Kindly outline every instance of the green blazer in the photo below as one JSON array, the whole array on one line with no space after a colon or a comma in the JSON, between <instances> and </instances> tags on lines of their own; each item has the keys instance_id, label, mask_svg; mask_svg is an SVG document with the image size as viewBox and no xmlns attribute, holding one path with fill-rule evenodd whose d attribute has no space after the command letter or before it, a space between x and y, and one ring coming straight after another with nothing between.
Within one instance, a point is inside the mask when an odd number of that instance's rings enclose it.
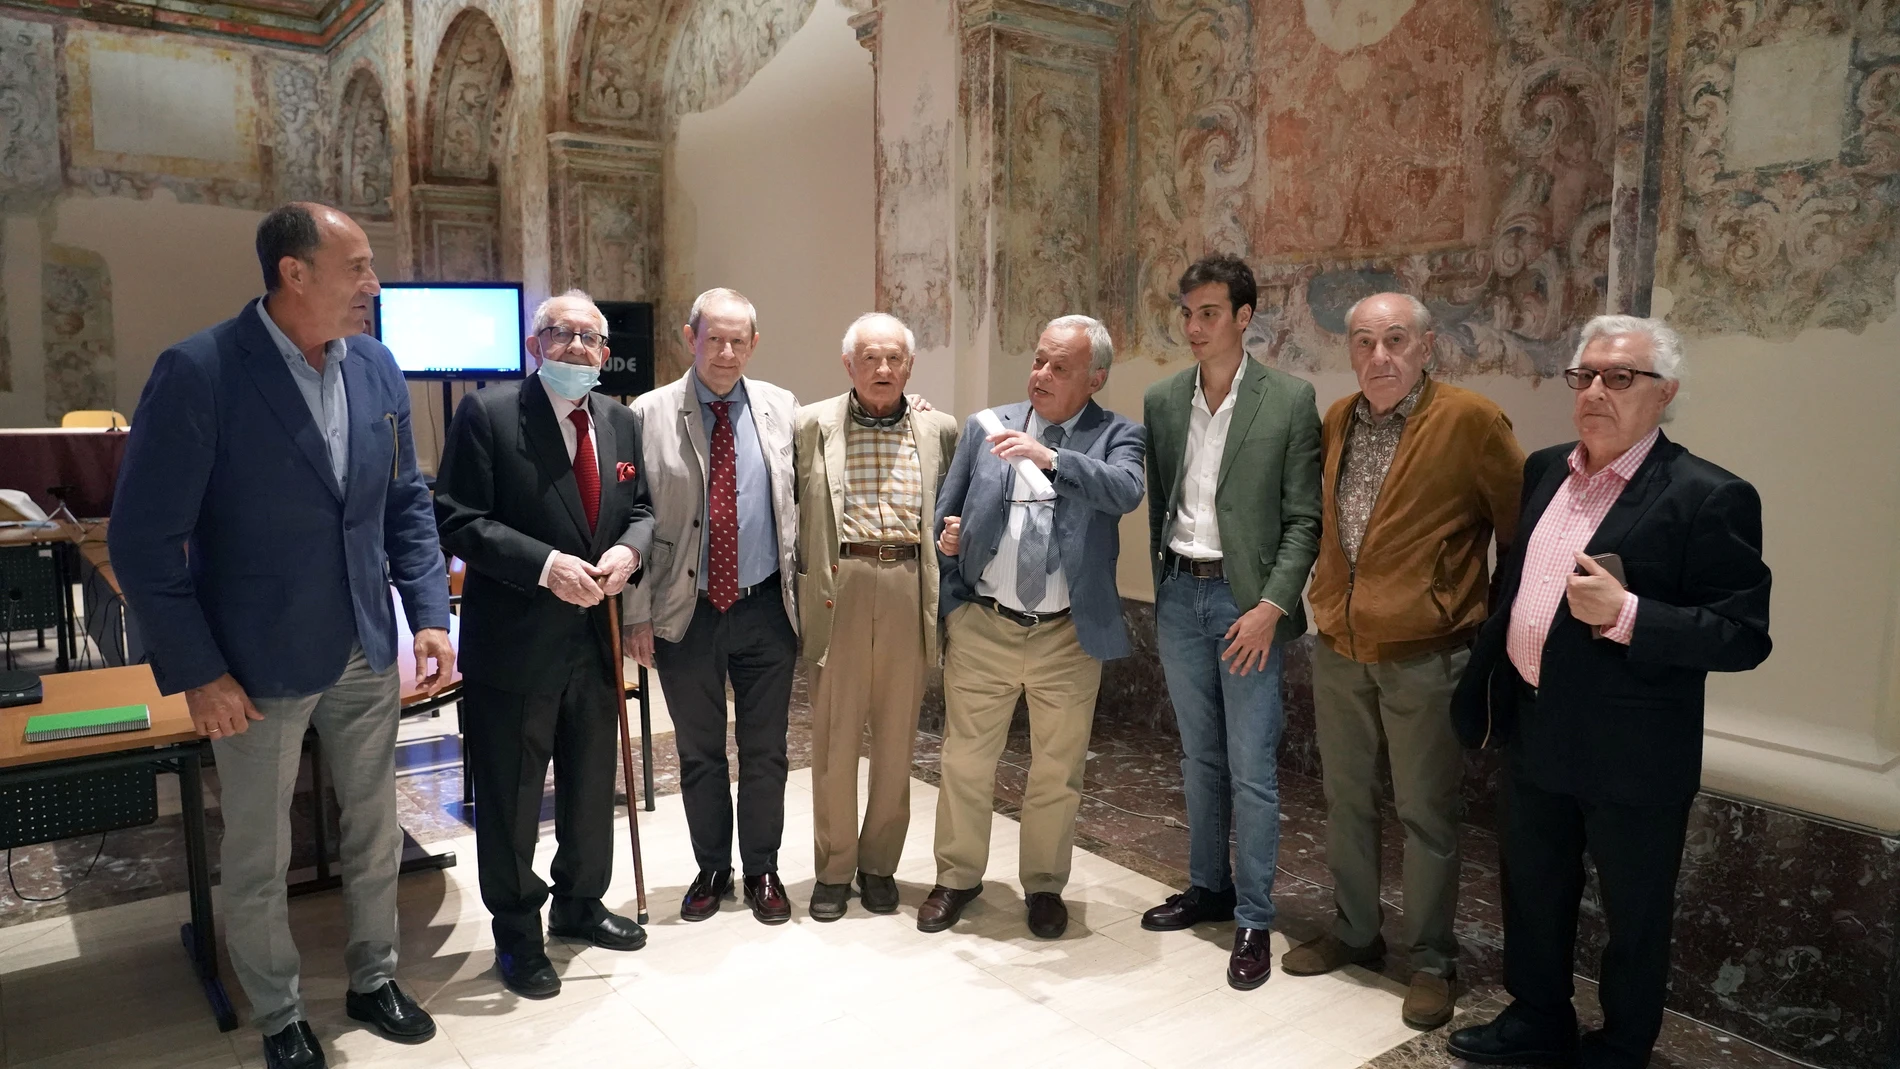
<instances>
[{"instance_id":1,"label":"green blazer","mask_svg":"<svg viewBox=\"0 0 1900 1069\"><path fill-rule=\"evenodd\" d=\"M1225 573L1237 606L1243 613L1266 599L1287 610L1276 631L1276 641L1287 641L1307 631L1302 594L1317 556L1322 523L1321 426L1312 384L1249 358L1237 394L1218 475L1216 499ZM1145 394L1144 420L1149 440L1147 456L1151 559L1157 591L1162 581L1168 545L1181 498L1198 364L1152 385Z\"/></svg>"}]
</instances>

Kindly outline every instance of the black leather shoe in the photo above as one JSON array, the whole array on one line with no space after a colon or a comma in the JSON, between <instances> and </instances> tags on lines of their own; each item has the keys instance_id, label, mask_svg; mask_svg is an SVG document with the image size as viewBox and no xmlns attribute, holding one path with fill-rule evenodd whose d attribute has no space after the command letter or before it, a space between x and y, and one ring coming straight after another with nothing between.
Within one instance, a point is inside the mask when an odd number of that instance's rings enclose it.
<instances>
[{"instance_id":1,"label":"black leather shoe","mask_svg":"<svg viewBox=\"0 0 1900 1069\"><path fill-rule=\"evenodd\" d=\"M547 999L556 996L561 988L561 979L544 953L539 952L516 954L497 952L496 967L506 987L519 996L532 999Z\"/></svg>"},{"instance_id":2,"label":"black leather shoe","mask_svg":"<svg viewBox=\"0 0 1900 1069\"><path fill-rule=\"evenodd\" d=\"M1239 990L1253 990L1263 985L1271 975L1271 958L1270 929L1241 927L1236 930L1227 976L1229 985Z\"/></svg>"},{"instance_id":3,"label":"black leather shoe","mask_svg":"<svg viewBox=\"0 0 1900 1069\"><path fill-rule=\"evenodd\" d=\"M744 901L750 907L756 919L763 924L775 925L787 922L791 915L791 902L777 873L774 871L744 878Z\"/></svg>"},{"instance_id":4,"label":"black leather shoe","mask_svg":"<svg viewBox=\"0 0 1900 1069\"><path fill-rule=\"evenodd\" d=\"M327 1063L320 1044L307 1023L299 1020L280 1031L263 1039L266 1069L325 1069Z\"/></svg>"},{"instance_id":5,"label":"black leather shoe","mask_svg":"<svg viewBox=\"0 0 1900 1069\"><path fill-rule=\"evenodd\" d=\"M1506 1012L1486 1025L1463 1028L1451 1034L1447 1044L1450 1053L1471 1063L1482 1065L1568 1066L1576 1062L1578 1042L1574 1030L1567 1034L1547 1032L1535 1028Z\"/></svg>"},{"instance_id":6,"label":"black leather shoe","mask_svg":"<svg viewBox=\"0 0 1900 1069\"><path fill-rule=\"evenodd\" d=\"M933 887L919 909L917 926L920 931L932 933L944 931L956 923L964 909L981 894L983 886L979 883L974 889L953 889L938 885Z\"/></svg>"},{"instance_id":7,"label":"black leather shoe","mask_svg":"<svg viewBox=\"0 0 1900 1069\"><path fill-rule=\"evenodd\" d=\"M732 897L733 891L732 871L728 868L719 870L701 870L687 890L682 902L680 913L682 919L688 921L704 921L719 912L721 900Z\"/></svg>"},{"instance_id":8,"label":"black leather shoe","mask_svg":"<svg viewBox=\"0 0 1900 1069\"><path fill-rule=\"evenodd\" d=\"M815 882L809 902L809 914L815 921L828 922L840 919L845 915L851 890L849 883L837 884Z\"/></svg>"},{"instance_id":9,"label":"black leather shoe","mask_svg":"<svg viewBox=\"0 0 1900 1069\"><path fill-rule=\"evenodd\" d=\"M888 914L896 912L899 906L899 897L895 878L890 876L877 876L859 871L858 876L861 903L867 911L878 914Z\"/></svg>"},{"instance_id":10,"label":"black leather shoe","mask_svg":"<svg viewBox=\"0 0 1900 1069\"><path fill-rule=\"evenodd\" d=\"M1153 931L1169 931L1184 930L1201 923L1232 920L1237 896L1232 888L1224 892L1216 892L1197 886L1191 886L1187 891L1169 897L1164 903L1145 912L1141 920L1141 927Z\"/></svg>"},{"instance_id":11,"label":"black leather shoe","mask_svg":"<svg viewBox=\"0 0 1900 1069\"><path fill-rule=\"evenodd\" d=\"M1051 892L1037 892L1026 895L1027 913L1027 926L1032 934L1041 939L1059 939L1066 931L1068 920L1068 909L1059 894Z\"/></svg>"},{"instance_id":12,"label":"black leather shoe","mask_svg":"<svg viewBox=\"0 0 1900 1069\"><path fill-rule=\"evenodd\" d=\"M600 921L591 924L574 926L550 924L549 934L556 937L584 942L604 949L616 951L637 951L647 943L647 934L637 922L623 916L607 913Z\"/></svg>"},{"instance_id":13,"label":"black leather shoe","mask_svg":"<svg viewBox=\"0 0 1900 1069\"><path fill-rule=\"evenodd\" d=\"M352 1019L370 1023L387 1039L404 1043L420 1043L431 1039L436 1034L436 1026L431 1016L417 1004L392 981L388 981L371 993L348 992L346 996L346 1013Z\"/></svg>"}]
</instances>

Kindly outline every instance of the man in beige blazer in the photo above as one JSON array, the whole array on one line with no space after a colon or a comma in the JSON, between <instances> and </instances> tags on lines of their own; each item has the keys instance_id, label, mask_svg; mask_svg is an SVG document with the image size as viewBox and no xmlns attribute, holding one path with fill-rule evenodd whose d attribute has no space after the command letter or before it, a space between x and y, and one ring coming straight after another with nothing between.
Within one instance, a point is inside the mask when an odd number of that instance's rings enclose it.
<instances>
[{"instance_id":1,"label":"man in beige blazer","mask_svg":"<svg viewBox=\"0 0 1900 1069\"><path fill-rule=\"evenodd\" d=\"M853 390L798 410L794 450L799 504L798 600L802 649L812 687L815 883L808 911L815 920L832 922L845 914L855 871L866 910L893 913L899 905L894 875L908 827L910 768L928 655L937 649L938 569L927 551L937 489L956 446L959 427L952 416L912 406L903 393L914 362L914 335L900 320L884 313L859 316L843 337L842 360ZM857 807L857 771L861 740L868 723L872 736L869 796L860 828Z\"/></svg>"},{"instance_id":2,"label":"man in beige blazer","mask_svg":"<svg viewBox=\"0 0 1900 1069\"><path fill-rule=\"evenodd\" d=\"M681 334L694 359L692 368L676 382L644 394L633 403L655 516L652 546L639 580L626 596L627 644L637 662L657 669L675 729L683 801L699 872L682 900L681 917L691 922L710 918L732 892L732 842L735 819L726 753L726 686L731 683L739 761L737 827L746 901L760 922L776 925L790 919L791 905L777 871L788 763L786 745L788 710L797 655L797 602L793 584L798 516L794 499L792 436L797 401L789 391L743 375L758 343L756 312L735 290L714 289L700 295Z\"/></svg>"}]
</instances>

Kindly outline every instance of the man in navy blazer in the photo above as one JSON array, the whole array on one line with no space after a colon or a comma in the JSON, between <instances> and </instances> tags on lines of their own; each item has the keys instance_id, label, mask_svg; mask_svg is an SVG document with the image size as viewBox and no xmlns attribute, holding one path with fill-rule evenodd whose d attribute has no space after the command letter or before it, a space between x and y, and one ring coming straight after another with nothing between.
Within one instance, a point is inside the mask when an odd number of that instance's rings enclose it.
<instances>
[{"instance_id":1,"label":"man in navy blazer","mask_svg":"<svg viewBox=\"0 0 1900 1069\"><path fill-rule=\"evenodd\" d=\"M995 771L1019 695L1028 699L1033 756L1021 816L1020 878L1026 895L1028 928L1040 938L1059 938L1066 929L1067 910L1060 896L1070 873L1073 832L1103 661L1130 653L1116 582L1120 517L1141 505L1146 442L1140 425L1099 407L1091 398L1105 384L1114 355L1106 327L1083 315L1054 319L1041 334L1029 380L1029 401L993 410L1004 429L988 434L976 417L967 422L937 500L941 576L940 609L944 620L946 717L936 829L937 883L918 912L920 931L945 931L980 892L988 858ZM1033 463L1043 480L1019 472L1016 461Z\"/></svg>"},{"instance_id":2,"label":"man in navy blazer","mask_svg":"<svg viewBox=\"0 0 1900 1069\"><path fill-rule=\"evenodd\" d=\"M347 1012L395 1040L418 1043L434 1034L434 1023L395 985L397 876L403 837L395 813L394 762L400 683L390 583L402 594L419 669L435 662L420 689L432 694L453 675L446 578L428 490L417 469L406 385L387 348L362 334L378 286L366 236L345 214L319 204L290 204L270 212L257 228L257 247L267 292L237 315L162 352L145 387L128 438L109 535L112 564L152 649L152 670L163 694L184 693L196 728L212 740L220 782L227 951L264 1038L267 1066L307 1069L324 1065L323 1052L303 1018L298 957L288 926L285 881L290 852L288 814L305 730L318 730L341 809L341 862L349 927Z\"/></svg>"}]
</instances>

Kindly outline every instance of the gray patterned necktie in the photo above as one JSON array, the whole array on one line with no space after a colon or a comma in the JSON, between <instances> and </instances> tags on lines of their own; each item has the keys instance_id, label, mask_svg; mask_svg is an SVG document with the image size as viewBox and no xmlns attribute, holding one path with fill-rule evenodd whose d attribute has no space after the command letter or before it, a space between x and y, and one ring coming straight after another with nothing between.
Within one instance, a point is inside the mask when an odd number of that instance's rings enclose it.
<instances>
[{"instance_id":1,"label":"gray patterned necktie","mask_svg":"<svg viewBox=\"0 0 1900 1069\"><path fill-rule=\"evenodd\" d=\"M1059 564L1059 555L1052 551L1052 536L1054 501L1028 505L1019 545L1016 575L1016 590L1018 599L1024 610L1033 612L1043 599L1047 589L1047 577ZM1059 424L1050 424L1041 434L1042 443L1052 449L1058 449L1065 435L1065 429Z\"/></svg>"}]
</instances>

